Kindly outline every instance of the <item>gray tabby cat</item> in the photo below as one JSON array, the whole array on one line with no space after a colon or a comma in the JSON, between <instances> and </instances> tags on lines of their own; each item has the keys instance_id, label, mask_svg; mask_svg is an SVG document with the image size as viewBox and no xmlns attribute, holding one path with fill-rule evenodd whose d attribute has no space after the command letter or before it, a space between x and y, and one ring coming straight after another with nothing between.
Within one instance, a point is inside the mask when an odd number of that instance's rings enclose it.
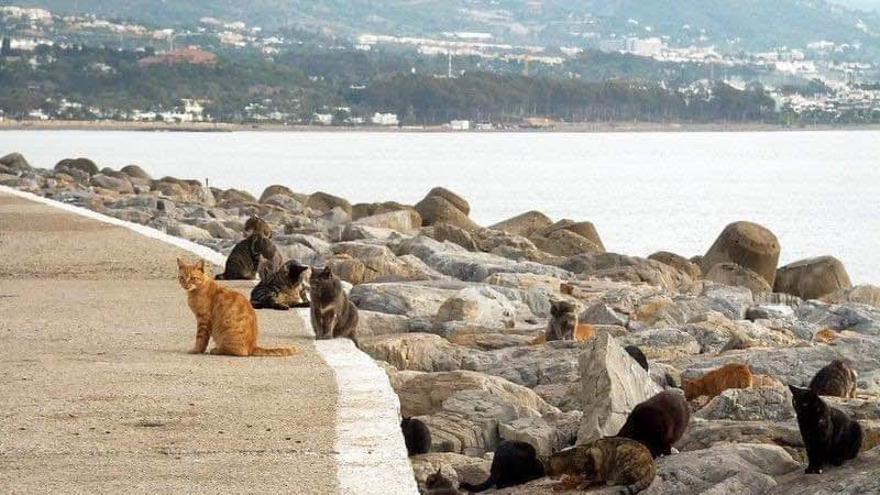
<instances>
[{"instance_id":1,"label":"gray tabby cat","mask_svg":"<svg viewBox=\"0 0 880 495\"><path fill-rule=\"evenodd\" d=\"M311 320L317 339L328 339L346 337L352 340L357 345L356 333L358 320L358 310L348 298L342 287L340 279L333 274L331 269L328 265L322 270L313 270L310 280Z\"/></svg>"},{"instance_id":2,"label":"gray tabby cat","mask_svg":"<svg viewBox=\"0 0 880 495\"><path fill-rule=\"evenodd\" d=\"M309 307L308 292L308 283L311 273L311 269L292 260L287 262L277 271L266 276L261 275L261 281L251 292L250 300L254 309L264 309L287 310L294 307Z\"/></svg>"},{"instance_id":3,"label":"gray tabby cat","mask_svg":"<svg viewBox=\"0 0 880 495\"><path fill-rule=\"evenodd\" d=\"M821 369L814 377L808 387L819 395L826 396L833 396L845 398L854 398L857 385L858 377L857 373L845 362L841 360L835 360Z\"/></svg>"},{"instance_id":4,"label":"gray tabby cat","mask_svg":"<svg viewBox=\"0 0 880 495\"><path fill-rule=\"evenodd\" d=\"M573 303L566 301L551 301L551 319L546 330L545 335L546 342L562 340L573 340L575 331L578 325L578 319L577 308Z\"/></svg>"}]
</instances>

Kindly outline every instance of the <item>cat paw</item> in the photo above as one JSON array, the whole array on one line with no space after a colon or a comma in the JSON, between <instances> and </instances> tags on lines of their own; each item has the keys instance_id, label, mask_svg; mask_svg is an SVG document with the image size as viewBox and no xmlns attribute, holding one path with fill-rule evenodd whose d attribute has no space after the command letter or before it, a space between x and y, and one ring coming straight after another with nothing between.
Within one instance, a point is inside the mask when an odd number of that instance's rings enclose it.
<instances>
[{"instance_id":1,"label":"cat paw","mask_svg":"<svg viewBox=\"0 0 880 495\"><path fill-rule=\"evenodd\" d=\"M805 470L805 474L822 474L823 471L822 468L814 467L809 467Z\"/></svg>"},{"instance_id":2,"label":"cat paw","mask_svg":"<svg viewBox=\"0 0 880 495\"><path fill-rule=\"evenodd\" d=\"M197 348L193 348L188 351L188 354L202 354L204 351Z\"/></svg>"},{"instance_id":3,"label":"cat paw","mask_svg":"<svg viewBox=\"0 0 880 495\"><path fill-rule=\"evenodd\" d=\"M209 351L209 354L213 355L217 355L221 354L221 350L215 347Z\"/></svg>"}]
</instances>

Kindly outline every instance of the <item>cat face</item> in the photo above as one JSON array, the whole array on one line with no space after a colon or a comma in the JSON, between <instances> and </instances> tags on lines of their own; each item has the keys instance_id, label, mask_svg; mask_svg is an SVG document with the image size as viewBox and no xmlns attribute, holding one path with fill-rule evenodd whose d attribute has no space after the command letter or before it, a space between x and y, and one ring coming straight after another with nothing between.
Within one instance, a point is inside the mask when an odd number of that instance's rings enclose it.
<instances>
[{"instance_id":1,"label":"cat face","mask_svg":"<svg viewBox=\"0 0 880 495\"><path fill-rule=\"evenodd\" d=\"M425 484L426 488L431 489L448 488L452 487L452 482L443 475L440 468L438 468L437 472L432 474L427 477Z\"/></svg>"},{"instance_id":2,"label":"cat face","mask_svg":"<svg viewBox=\"0 0 880 495\"><path fill-rule=\"evenodd\" d=\"M789 386L793 396L792 400L792 404L796 412L800 415L805 415L813 417L823 417L826 410L826 406L817 393L809 389L793 386Z\"/></svg>"},{"instance_id":3,"label":"cat face","mask_svg":"<svg viewBox=\"0 0 880 495\"><path fill-rule=\"evenodd\" d=\"M311 270L310 281L313 286L317 286L328 281L333 280L334 276L332 270L330 266L327 266L322 269Z\"/></svg>"},{"instance_id":4,"label":"cat face","mask_svg":"<svg viewBox=\"0 0 880 495\"><path fill-rule=\"evenodd\" d=\"M193 291L210 279L206 271L206 264L203 259L193 264L189 264L178 258L178 280L182 288L187 291Z\"/></svg>"}]
</instances>

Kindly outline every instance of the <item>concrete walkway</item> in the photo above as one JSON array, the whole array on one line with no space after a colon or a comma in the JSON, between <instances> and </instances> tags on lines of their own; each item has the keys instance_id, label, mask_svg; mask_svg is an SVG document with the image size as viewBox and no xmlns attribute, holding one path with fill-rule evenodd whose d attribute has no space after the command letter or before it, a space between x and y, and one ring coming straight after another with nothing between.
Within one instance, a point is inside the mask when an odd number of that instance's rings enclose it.
<instances>
[{"instance_id":1,"label":"concrete walkway","mask_svg":"<svg viewBox=\"0 0 880 495\"><path fill-rule=\"evenodd\" d=\"M296 345L302 352L293 358L237 358L186 354L194 338L195 322L176 279L176 256L194 256L171 245L113 226L0 192L0 481L0 485L14 493L187 493L412 493L414 485L397 452L403 443L387 403L353 400L346 391L340 404L338 383L351 387L328 362L341 369L351 361L341 352L326 361L316 349L310 331L296 312L259 311L262 346ZM383 418L378 431L359 433L362 445L344 445L357 429L358 413L369 430L370 416ZM388 473L389 478L360 479L371 489L352 489L357 480L345 473L364 475ZM366 396L386 397L381 393L361 390ZM372 452L388 449L384 456Z\"/></svg>"}]
</instances>

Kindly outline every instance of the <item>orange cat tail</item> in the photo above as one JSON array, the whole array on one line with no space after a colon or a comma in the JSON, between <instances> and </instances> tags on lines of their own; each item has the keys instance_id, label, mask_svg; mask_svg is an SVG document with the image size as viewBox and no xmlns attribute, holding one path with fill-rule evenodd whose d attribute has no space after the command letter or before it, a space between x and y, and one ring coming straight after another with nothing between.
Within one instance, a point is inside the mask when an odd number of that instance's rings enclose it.
<instances>
[{"instance_id":1,"label":"orange cat tail","mask_svg":"<svg viewBox=\"0 0 880 495\"><path fill-rule=\"evenodd\" d=\"M298 351L295 347L275 348L267 348L255 347L252 351L250 355L256 357L280 357L291 356L297 353Z\"/></svg>"},{"instance_id":2,"label":"orange cat tail","mask_svg":"<svg viewBox=\"0 0 880 495\"><path fill-rule=\"evenodd\" d=\"M541 345L546 343L546 337L543 333L530 342L530 345L534 346L539 345Z\"/></svg>"}]
</instances>

